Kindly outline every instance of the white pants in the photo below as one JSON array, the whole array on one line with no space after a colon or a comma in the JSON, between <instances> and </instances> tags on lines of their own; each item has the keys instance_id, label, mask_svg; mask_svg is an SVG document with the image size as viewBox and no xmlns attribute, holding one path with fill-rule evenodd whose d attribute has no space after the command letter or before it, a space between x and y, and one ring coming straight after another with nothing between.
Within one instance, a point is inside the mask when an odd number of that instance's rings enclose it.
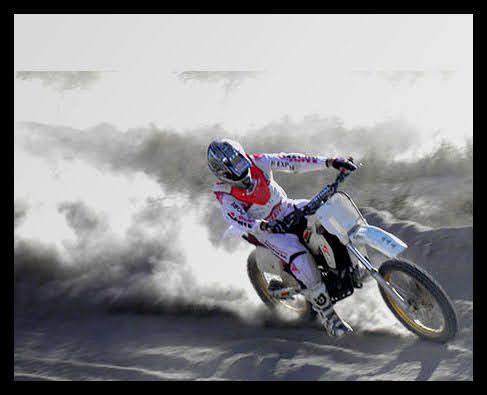
<instances>
[{"instance_id":1,"label":"white pants","mask_svg":"<svg viewBox=\"0 0 487 395\"><path fill-rule=\"evenodd\" d=\"M321 278L315 262L310 255L307 249L299 240L297 235L289 233L282 234L266 232L260 232L254 236L279 258L288 265L287 270L308 289L313 287L321 283ZM293 200L294 204L298 207L305 205L309 200ZM293 210L292 206L279 217L283 217Z\"/></svg>"}]
</instances>

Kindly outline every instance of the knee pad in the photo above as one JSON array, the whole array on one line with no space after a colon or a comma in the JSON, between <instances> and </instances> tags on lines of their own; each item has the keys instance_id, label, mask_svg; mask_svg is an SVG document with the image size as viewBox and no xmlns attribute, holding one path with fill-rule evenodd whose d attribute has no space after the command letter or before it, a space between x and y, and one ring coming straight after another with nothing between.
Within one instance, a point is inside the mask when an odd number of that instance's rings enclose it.
<instances>
[{"instance_id":1,"label":"knee pad","mask_svg":"<svg viewBox=\"0 0 487 395\"><path fill-rule=\"evenodd\" d=\"M287 266L287 271L293 275L304 288L312 288L317 285L321 283L321 276L314 260L310 253L304 251L295 254L290 258L290 262Z\"/></svg>"}]
</instances>

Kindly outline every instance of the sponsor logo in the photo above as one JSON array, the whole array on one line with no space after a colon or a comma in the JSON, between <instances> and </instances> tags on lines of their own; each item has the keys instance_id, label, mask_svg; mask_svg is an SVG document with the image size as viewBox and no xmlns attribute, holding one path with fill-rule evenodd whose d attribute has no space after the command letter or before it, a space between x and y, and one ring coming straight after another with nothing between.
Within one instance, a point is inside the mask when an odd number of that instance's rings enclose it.
<instances>
[{"instance_id":1,"label":"sponsor logo","mask_svg":"<svg viewBox=\"0 0 487 395\"><path fill-rule=\"evenodd\" d=\"M318 159L316 158L306 156L286 155L282 155L278 158L289 160L288 161L292 162L303 163L303 162L310 163L318 163Z\"/></svg>"},{"instance_id":2,"label":"sponsor logo","mask_svg":"<svg viewBox=\"0 0 487 395\"><path fill-rule=\"evenodd\" d=\"M309 240L311 233L309 230L306 230L303 236L303 238L307 244L309 241Z\"/></svg>"},{"instance_id":3,"label":"sponsor logo","mask_svg":"<svg viewBox=\"0 0 487 395\"><path fill-rule=\"evenodd\" d=\"M281 205L282 199L278 204L274 206L270 214L267 218L267 219L269 222L274 221L281 212L282 212L283 208L282 203Z\"/></svg>"},{"instance_id":4,"label":"sponsor logo","mask_svg":"<svg viewBox=\"0 0 487 395\"><path fill-rule=\"evenodd\" d=\"M324 244L321 249L324 254L329 255L329 252L326 244Z\"/></svg>"},{"instance_id":5,"label":"sponsor logo","mask_svg":"<svg viewBox=\"0 0 487 395\"><path fill-rule=\"evenodd\" d=\"M270 243L266 240L265 242L264 240L264 245L268 247L273 253L286 262L288 257L288 255L283 251L279 249Z\"/></svg>"},{"instance_id":6,"label":"sponsor logo","mask_svg":"<svg viewBox=\"0 0 487 395\"><path fill-rule=\"evenodd\" d=\"M240 206L235 202L231 202L231 206L237 211L241 214L244 214L245 212L241 206Z\"/></svg>"},{"instance_id":7,"label":"sponsor logo","mask_svg":"<svg viewBox=\"0 0 487 395\"><path fill-rule=\"evenodd\" d=\"M278 168L280 167L284 168L288 168L291 170L295 170L295 165L289 162L279 161L271 161L271 166Z\"/></svg>"},{"instance_id":8,"label":"sponsor logo","mask_svg":"<svg viewBox=\"0 0 487 395\"><path fill-rule=\"evenodd\" d=\"M292 272L297 273L301 272L299 270L294 263L292 263L290 268Z\"/></svg>"},{"instance_id":9,"label":"sponsor logo","mask_svg":"<svg viewBox=\"0 0 487 395\"><path fill-rule=\"evenodd\" d=\"M247 219L240 215L238 216L233 212L229 212L228 215L232 220L240 224L241 225L250 229L254 225L254 221Z\"/></svg>"},{"instance_id":10,"label":"sponsor logo","mask_svg":"<svg viewBox=\"0 0 487 395\"><path fill-rule=\"evenodd\" d=\"M382 237L382 239L380 239L388 245L390 245L391 248L396 248L397 246L398 245L394 243L391 239L386 237Z\"/></svg>"}]
</instances>

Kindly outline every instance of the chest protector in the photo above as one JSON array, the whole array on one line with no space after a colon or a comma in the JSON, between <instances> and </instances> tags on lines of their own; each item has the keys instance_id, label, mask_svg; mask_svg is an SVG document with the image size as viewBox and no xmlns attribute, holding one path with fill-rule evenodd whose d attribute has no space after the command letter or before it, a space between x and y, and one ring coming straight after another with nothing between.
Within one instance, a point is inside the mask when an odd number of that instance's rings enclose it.
<instances>
[{"instance_id":1,"label":"chest protector","mask_svg":"<svg viewBox=\"0 0 487 395\"><path fill-rule=\"evenodd\" d=\"M254 191L248 195L247 190L235 187L232 187L230 194L239 200L246 203L251 204L265 205L270 201L271 195L267 181L264 176L262 171L257 166L253 165L250 170L252 179L256 181L256 185Z\"/></svg>"},{"instance_id":2,"label":"chest protector","mask_svg":"<svg viewBox=\"0 0 487 395\"><path fill-rule=\"evenodd\" d=\"M228 193L242 203L247 214L250 218L259 219L266 218L270 220L277 218L283 212L288 205L283 202L287 202L287 196L285 192L272 178L266 178L264 171L254 163L250 170L252 179L256 181L255 189L250 193L246 190L235 187L231 187L229 184L219 183L215 184L213 191L219 200L220 193Z\"/></svg>"}]
</instances>

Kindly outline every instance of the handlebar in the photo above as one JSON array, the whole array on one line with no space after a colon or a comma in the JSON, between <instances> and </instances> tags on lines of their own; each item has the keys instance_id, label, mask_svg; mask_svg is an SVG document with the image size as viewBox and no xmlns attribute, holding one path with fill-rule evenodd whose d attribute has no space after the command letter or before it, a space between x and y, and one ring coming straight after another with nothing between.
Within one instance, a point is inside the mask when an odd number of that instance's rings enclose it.
<instances>
[{"instance_id":1,"label":"handlebar","mask_svg":"<svg viewBox=\"0 0 487 395\"><path fill-rule=\"evenodd\" d=\"M296 225L306 216L314 214L329 198L335 194L339 183L343 182L346 177L351 174L351 172L345 173L342 169L333 183L328 185L312 198L304 207L300 209L294 206L294 211L285 216L282 220L277 220L272 224L269 227L273 233L286 233L295 225Z\"/></svg>"}]
</instances>

